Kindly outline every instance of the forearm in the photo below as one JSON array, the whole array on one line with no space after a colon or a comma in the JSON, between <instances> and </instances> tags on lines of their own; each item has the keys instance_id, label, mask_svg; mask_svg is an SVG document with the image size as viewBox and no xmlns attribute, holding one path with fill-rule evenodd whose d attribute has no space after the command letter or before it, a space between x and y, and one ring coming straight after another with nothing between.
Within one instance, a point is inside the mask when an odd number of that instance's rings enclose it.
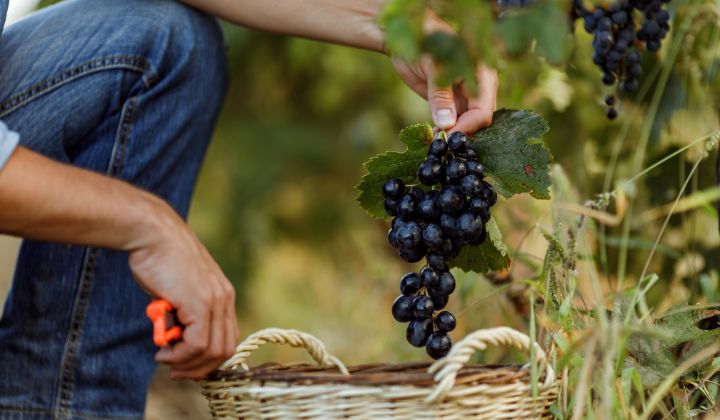
<instances>
[{"instance_id":1,"label":"forearm","mask_svg":"<svg viewBox=\"0 0 720 420\"><path fill-rule=\"evenodd\" d=\"M387 0L181 0L186 3L201 10L240 25L260 30L288 35L297 36L381 52L383 48L383 34L377 23L377 17Z\"/></svg>"},{"instance_id":2,"label":"forearm","mask_svg":"<svg viewBox=\"0 0 720 420\"><path fill-rule=\"evenodd\" d=\"M133 250L140 246L144 235L162 224L162 214L173 216L167 205L159 199L124 182L53 161L24 148L18 148L0 173L0 232L37 240L104 247L121 250Z\"/></svg>"}]
</instances>

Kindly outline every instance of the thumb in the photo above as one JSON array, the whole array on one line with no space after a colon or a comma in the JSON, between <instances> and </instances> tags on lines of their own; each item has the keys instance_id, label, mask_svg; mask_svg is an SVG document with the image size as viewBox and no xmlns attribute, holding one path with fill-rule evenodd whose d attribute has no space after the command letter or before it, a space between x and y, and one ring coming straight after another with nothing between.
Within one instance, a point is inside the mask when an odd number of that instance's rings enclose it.
<instances>
[{"instance_id":1,"label":"thumb","mask_svg":"<svg viewBox=\"0 0 720 420\"><path fill-rule=\"evenodd\" d=\"M436 82L436 77L437 71L434 64L431 62L425 65L426 72L428 83L428 100L434 123L439 129L450 129L456 124L457 114L452 86L438 86Z\"/></svg>"}]
</instances>

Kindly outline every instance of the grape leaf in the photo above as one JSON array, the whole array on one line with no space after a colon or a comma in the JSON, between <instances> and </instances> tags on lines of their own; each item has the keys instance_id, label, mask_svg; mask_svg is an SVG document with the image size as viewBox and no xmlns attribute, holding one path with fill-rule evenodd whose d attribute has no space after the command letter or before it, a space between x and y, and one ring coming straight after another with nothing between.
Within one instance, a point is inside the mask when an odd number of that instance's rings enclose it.
<instances>
[{"instance_id":1,"label":"grape leaf","mask_svg":"<svg viewBox=\"0 0 720 420\"><path fill-rule=\"evenodd\" d=\"M476 272L480 273L492 271L499 271L508 267L510 260L508 256L508 250L507 246L503 241L502 235L498 226L492 217L485 227L487 231L487 239L479 246L465 246L458 257L448 263L449 266L458 268L467 272Z\"/></svg>"},{"instance_id":2,"label":"grape leaf","mask_svg":"<svg viewBox=\"0 0 720 420\"><path fill-rule=\"evenodd\" d=\"M545 1L526 9L520 10L509 10L504 13L497 26L498 33L504 41L508 52L512 54L526 53L530 48L534 39L536 42L535 47L538 54L555 63L560 63L566 60L570 51L568 38L569 26L568 19L563 5L550 1Z\"/></svg>"},{"instance_id":3,"label":"grape leaf","mask_svg":"<svg viewBox=\"0 0 720 420\"><path fill-rule=\"evenodd\" d=\"M390 178L398 178L407 184L416 183L417 169L426 156L427 152L427 145L432 141L433 135L431 126L427 123L414 125L401 130L400 139L407 147L404 152L387 152L374 157L364 164L368 172L362 179L357 188L359 192L358 200L361 206L374 218L383 219L388 217L384 208L384 199L382 193L383 184Z\"/></svg>"},{"instance_id":4,"label":"grape leaf","mask_svg":"<svg viewBox=\"0 0 720 420\"><path fill-rule=\"evenodd\" d=\"M528 110L514 110L502 109L494 113L492 125L477 132L473 137L472 145L478 154L478 160L485 166L487 174L494 179L494 186L497 192L507 197L520 193L528 192L534 197L540 199L550 199L549 187L551 183L549 173L549 165L552 161L552 155L539 139L548 131L547 122L537 114Z\"/></svg>"}]
</instances>

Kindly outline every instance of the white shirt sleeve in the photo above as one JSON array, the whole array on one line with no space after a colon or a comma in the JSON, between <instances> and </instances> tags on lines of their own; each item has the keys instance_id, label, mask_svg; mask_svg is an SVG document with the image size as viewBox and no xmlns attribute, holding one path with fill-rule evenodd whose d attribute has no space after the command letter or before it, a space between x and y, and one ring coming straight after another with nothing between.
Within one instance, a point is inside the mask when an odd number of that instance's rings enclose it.
<instances>
[{"instance_id":1,"label":"white shirt sleeve","mask_svg":"<svg viewBox=\"0 0 720 420\"><path fill-rule=\"evenodd\" d=\"M9 130L5 124L0 120L0 171L1 171L14 151L18 146L20 137L18 133Z\"/></svg>"}]
</instances>

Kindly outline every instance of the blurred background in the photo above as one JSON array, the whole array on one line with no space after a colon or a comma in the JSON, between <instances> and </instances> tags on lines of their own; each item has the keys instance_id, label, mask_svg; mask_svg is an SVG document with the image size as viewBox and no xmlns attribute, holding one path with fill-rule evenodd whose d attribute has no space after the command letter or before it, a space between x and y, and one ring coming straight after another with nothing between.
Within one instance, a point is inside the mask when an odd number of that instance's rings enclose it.
<instances>
[{"instance_id":1,"label":"blurred background","mask_svg":"<svg viewBox=\"0 0 720 420\"><path fill-rule=\"evenodd\" d=\"M373 53L251 31L224 24L232 77L225 106L201 174L189 221L237 289L241 337L266 327L295 328L319 336L333 353L348 364L426 360L425 352L405 343L405 327L393 321L390 311L402 275L419 267L403 263L386 243L387 223L372 220L356 203L354 187L364 173L362 163L375 154L388 150L402 150L396 134L405 126L430 119L426 103L401 83L387 57ZM604 116L600 75L590 59L590 37L577 31L579 45L566 68L553 68L534 56L501 63L499 107L531 108L549 120L551 130L545 139L579 199L590 199L601 193L611 147L624 123L629 140L620 153L620 177L632 175L623 163L631 157L644 117L631 102L621 103L619 121L609 123ZM451 334L455 340L477 328L505 325L526 330L527 308L522 280L537 275L547 246L539 226L549 225L550 204L522 196L500 201L494 212L514 257L509 273L485 276L457 273L459 289L451 298L450 311L459 315L459 328ZM717 217L711 205L701 211L673 218L667 240L651 269L674 278L682 258L693 258L692 276L704 276L708 290L717 290ZM661 113L651 135L650 162L718 126L710 92L704 100L688 93L684 79L678 77L668 82L676 89L663 98L669 110L688 107L681 122L679 113ZM151 392L147 418L207 418L205 402L194 384L168 382L161 370ZM641 206L650 207L674 199L687 164L681 156L640 182ZM639 272L657 231L657 223L635 227L628 266L628 279ZM11 277L18 240L0 237L0 300ZM254 361L310 360L301 351L272 347L259 352ZM713 185L713 164L702 165L693 185L693 191ZM519 361L518 355L492 351L479 357L478 362ZM33 1L12 0L14 19L37 6ZM608 240L608 260L613 263L618 241ZM645 69L657 64L648 56Z\"/></svg>"}]
</instances>

